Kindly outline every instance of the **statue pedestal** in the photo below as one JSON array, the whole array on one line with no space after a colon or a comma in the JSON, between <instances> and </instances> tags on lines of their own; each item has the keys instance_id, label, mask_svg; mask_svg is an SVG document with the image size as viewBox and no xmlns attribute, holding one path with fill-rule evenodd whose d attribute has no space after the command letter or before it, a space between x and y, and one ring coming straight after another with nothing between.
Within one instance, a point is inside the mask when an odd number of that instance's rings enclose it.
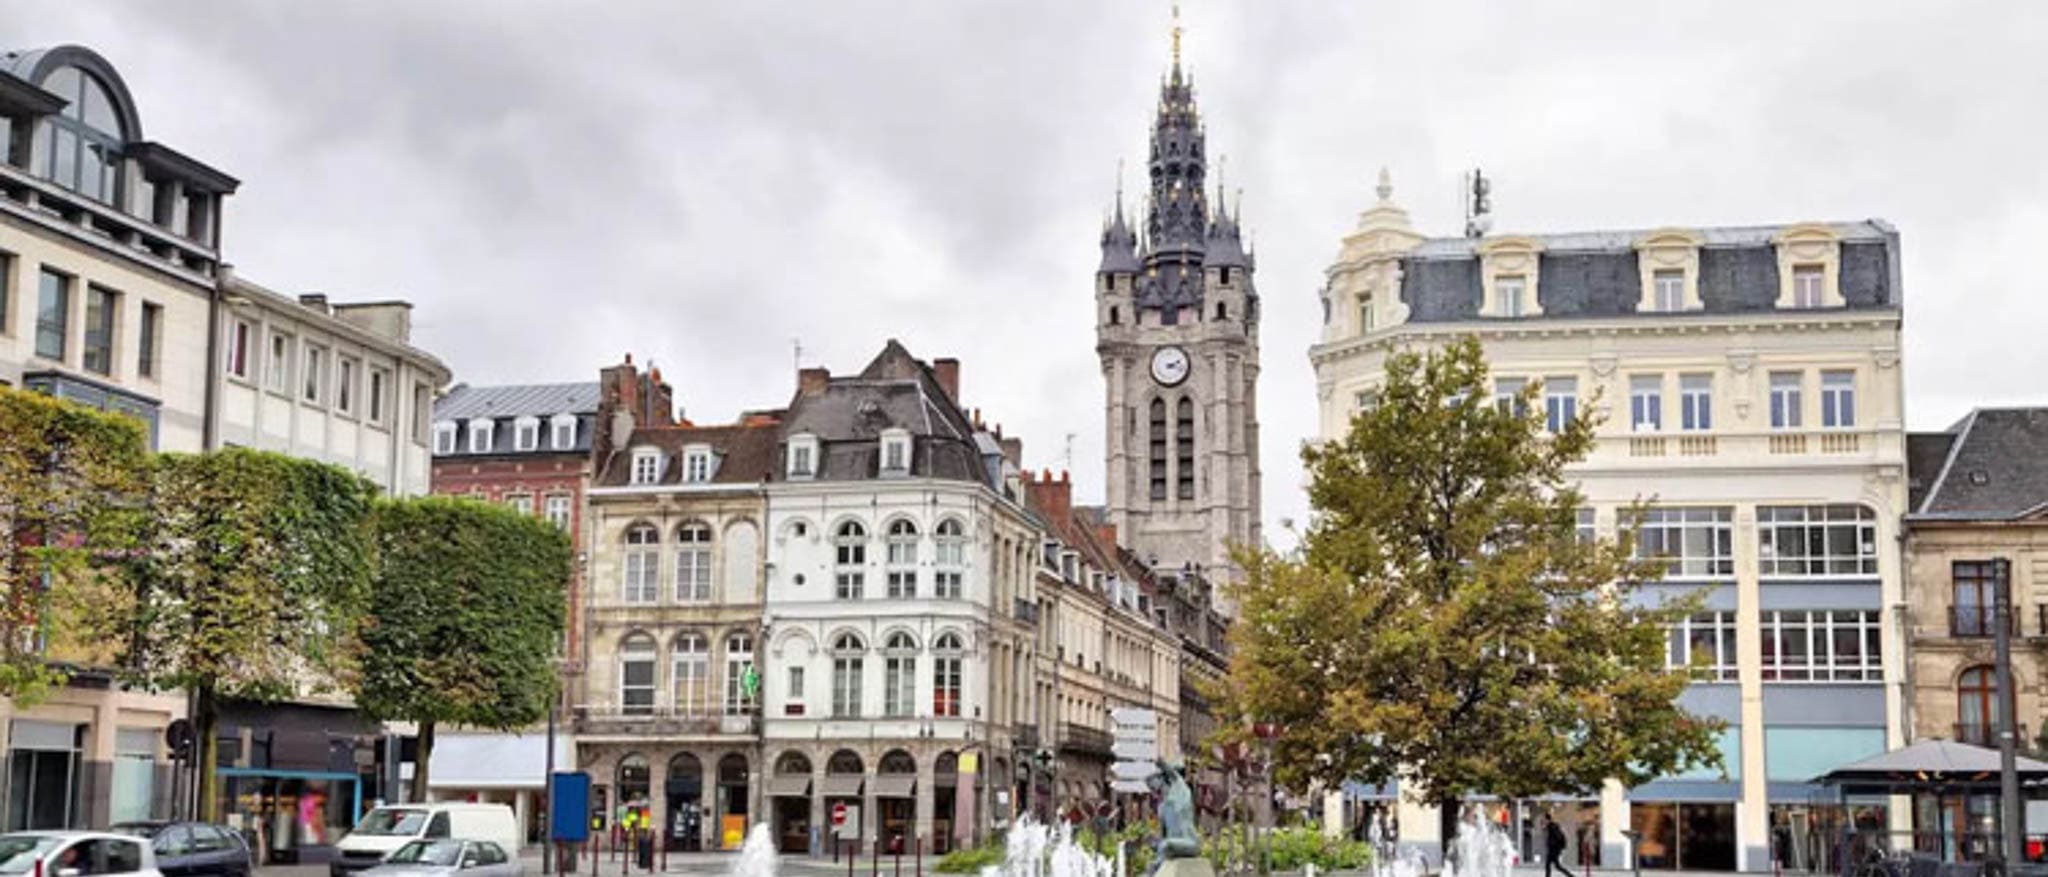
<instances>
[{"instance_id":1,"label":"statue pedestal","mask_svg":"<svg viewBox=\"0 0 2048 877\"><path fill-rule=\"evenodd\" d=\"M1152 877L1216 877L1216 872L1207 858L1203 857L1168 859L1159 868Z\"/></svg>"}]
</instances>

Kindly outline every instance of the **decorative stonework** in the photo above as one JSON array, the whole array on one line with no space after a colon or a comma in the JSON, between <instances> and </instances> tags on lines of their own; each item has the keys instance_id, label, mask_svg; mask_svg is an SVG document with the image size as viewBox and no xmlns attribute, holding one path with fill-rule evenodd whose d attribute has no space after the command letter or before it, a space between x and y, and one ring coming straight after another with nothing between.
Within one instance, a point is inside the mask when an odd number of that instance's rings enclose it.
<instances>
[{"instance_id":1,"label":"decorative stonework","mask_svg":"<svg viewBox=\"0 0 2048 877\"><path fill-rule=\"evenodd\" d=\"M1809 223L1792 226L1773 237L1777 253L1780 288L1777 305L1781 310L1795 307L1794 270L1801 266L1816 266L1822 269L1823 307L1843 307L1846 302L1840 290L1840 236L1832 229L1824 225Z\"/></svg>"},{"instance_id":2,"label":"decorative stonework","mask_svg":"<svg viewBox=\"0 0 2048 877\"><path fill-rule=\"evenodd\" d=\"M1521 316L1528 317L1541 316L1539 265L1543 245L1532 237L1502 237L1488 240L1478 246L1477 251L1481 259L1482 287L1485 296L1480 313L1482 317L1508 317L1508 309L1499 296L1501 278L1521 277L1524 283Z\"/></svg>"},{"instance_id":3,"label":"decorative stonework","mask_svg":"<svg viewBox=\"0 0 2048 877\"><path fill-rule=\"evenodd\" d=\"M1641 282L1641 291L1637 310L1645 312L1658 311L1655 296L1655 277L1658 271L1683 271L1683 311L1696 311L1705 309L1699 293L1699 251L1704 239L1696 232L1680 229L1664 229L1647 234L1636 242Z\"/></svg>"}]
</instances>

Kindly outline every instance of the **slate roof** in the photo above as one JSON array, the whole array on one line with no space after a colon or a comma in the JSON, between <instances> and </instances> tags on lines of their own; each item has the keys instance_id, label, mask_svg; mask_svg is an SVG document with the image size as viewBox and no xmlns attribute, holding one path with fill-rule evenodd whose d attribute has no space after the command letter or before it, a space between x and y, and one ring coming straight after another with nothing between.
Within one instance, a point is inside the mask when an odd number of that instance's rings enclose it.
<instances>
[{"instance_id":1,"label":"slate roof","mask_svg":"<svg viewBox=\"0 0 2048 877\"><path fill-rule=\"evenodd\" d=\"M800 393L791 402L781 430L781 440L806 432L818 438L820 448L820 469L810 481L847 481L879 478L880 435L886 430L898 427L909 432L912 442L911 477L967 481L1000 487L986 464L984 448L955 400L950 399L929 368L893 339L858 376L831 377L822 391L810 396Z\"/></svg>"},{"instance_id":2,"label":"slate roof","mask_svg":"<svg viewBox=\"0 0 2048 877\"><path fill-rule=\"evenodd\" d=\"M680 456L686 446L704 444L712 447L716 463L709 484L757 484L768 480L778 466L777 423L772 417L758 414L746 422L728 425L653 427L639 429L612 454L594 482L600 486L622 486L630 483L632 449L650 446L660 449L666 461L658 484L680 485L684 469Z\"/></svg>"},{"instance_id":3,"label":"slate roof","mask_svg":"<svg viewBox=\"0 0 2048 877\"><path fill-rule=\"evenodd\" d=\"M1529 319L1638 316L1642 280L1635 244L1651 230L1615 230L1525 236L1539 243L1536 292L1543 314ZM1691 229L1701 237L1698 286L1705 314L1775 311L1780 287L1777 254L1771 238L1792 226L1747 226ZM1410 321L1419 323L1478 320L1483 295L1480 259L1475 249L1489 239L1459 238L1427 239L1402 259L1401 298L1410 306ZM1823 224L1840 236L1840 288L1848 310L1897 309L1901 302L1896 232L1880 220ZM1642 314L1645 318L1684 319L1686 314Z\"/></svg>"},{"instance_id":4,"label":"slate roof","mask_svg":"<svg viewBox=\"0 0 2048 877\"><path fill-rule=\"evenodd\" d=\"M2048 408L1976 409L1945 432L1913 434L1908 437L1909 481L1925 483L1907 518L1922 520L2002 521L2026 519L2048 511Z\"/></svg>"},{"instance_id":5,"label":"slate roof","mask_svg":"<svg viewBox=\"0 0 2048 877\"><path fill-rule=\"evenodd\" d=\"M437 423L452 421L456 426L455 452L434 455L440 459L528 454L586 453L590 450L599 395L597 382L487 386L458 385L434 403L434 419ZM574 443L568 448L554 448L550 418L563 412L577 415L578 423ZM516 450L516 419L523 416L537 417L540 421L537 448L524 451ZM480 453L470 452L471 421L485 417L492 418L491 451Z\"/></svg>"}]
</instances>

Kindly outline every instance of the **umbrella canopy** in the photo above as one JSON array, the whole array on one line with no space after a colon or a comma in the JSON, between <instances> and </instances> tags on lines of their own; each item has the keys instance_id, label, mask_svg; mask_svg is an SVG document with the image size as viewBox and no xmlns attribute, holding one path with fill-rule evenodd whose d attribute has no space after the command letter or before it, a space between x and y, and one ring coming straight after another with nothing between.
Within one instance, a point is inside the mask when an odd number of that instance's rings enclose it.
<instances>
[{"instance_id":1,"label":"umbrella canopy","mask_svg":"<svg viewBox=\"0 0 2048 877\"><path fill-rule=\"evenodd\" d=\"M1816 783L1865 789L1878 786L1894 792L1966 787L1997 788L2000 777L2000 753L1996 750L1948 740L1935 739L1920 742L1837 768L1815 779ZM2017 773L2022 784L2048 781L2048 763L2020 756L2017 760Z\"/></svg>"}]
</instances>

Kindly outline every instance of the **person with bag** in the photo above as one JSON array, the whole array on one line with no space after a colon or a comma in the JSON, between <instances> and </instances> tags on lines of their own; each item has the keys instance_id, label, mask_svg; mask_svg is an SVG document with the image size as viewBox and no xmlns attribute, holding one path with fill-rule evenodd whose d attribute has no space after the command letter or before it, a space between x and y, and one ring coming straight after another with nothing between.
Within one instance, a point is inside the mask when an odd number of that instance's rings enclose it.
<instances>
[{"instance_id":1,"label":"person with bag","mask_svg":"<svg viewBox=\"0 0 2048 877\"><path fill-rule=\"evenodd\" d=\"M1555 813L1546 814L1545 841L1546 845L1544 877L1550 877L1553 867L1565 877L1573 877L1571 871L1561 862L1567 847L1567 836L1556 818Z\"/></svg>"}]
</instances>

